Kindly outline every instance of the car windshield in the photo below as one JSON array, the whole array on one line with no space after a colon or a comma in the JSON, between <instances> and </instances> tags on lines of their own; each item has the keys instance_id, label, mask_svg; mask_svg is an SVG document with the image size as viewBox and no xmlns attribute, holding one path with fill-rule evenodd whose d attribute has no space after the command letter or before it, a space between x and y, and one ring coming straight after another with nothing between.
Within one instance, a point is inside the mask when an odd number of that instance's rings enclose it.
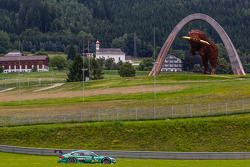
<instances>
[{"instance_id":1,"label":"car windshield","mask_svg":"<svg viewBox=\"0 0 250 167\"><path fill-rule=\"evenodd\" d=\"M72 152L74 153L70 153L70 155L77 156L80 154L77 152Z\"/></svg>"},{"instance_id":2,"label":"car windshield","mask_svg":"<svg viewBox=\"0 0 250 167\"><path fill-rule=\"evenodd\" d=\"M98 155L93 152L87 152L86 154L90 155L91 156L96 156Z\"/></svg>"},{"instance_id":3,"label":"car windshield","mask_svg":"<svg viewBox=\"0 0 250 167\"><path fill-rule=\"evenodd\" d=\"M87 151L78 151L80 152L75 152L71 153L71 155L78 156L99 156L93 152Z\"/></svg>"},{"instance_id":4,"label":"car windshield","mask_svg":"<svg viewBox=\"0 0 250 167\"><path fill-rule=\"evenodd\" d=\"M92 152L93 157L94 156L98 156L98 155Z\"/></svg>"}]
</instances>

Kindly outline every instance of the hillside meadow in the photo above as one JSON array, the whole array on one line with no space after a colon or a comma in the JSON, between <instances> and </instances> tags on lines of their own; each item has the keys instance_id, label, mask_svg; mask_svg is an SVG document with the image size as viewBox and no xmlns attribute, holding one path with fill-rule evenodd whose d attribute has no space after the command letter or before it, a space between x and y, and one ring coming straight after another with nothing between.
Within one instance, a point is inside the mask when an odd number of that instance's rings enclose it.
<instances>
[{"instance_id":1,"label":"hillside meadow","mask_svg":"<svg viewBox=\"0 0 250 167\"><path fill-rule=\"evenodd\" d=\"M250 151L250 146L249 142L250 134L250 114L240 114L242 115L237 115L214 117L195 118L183 119L170 119L154 121L139 121L107 122L85 123L51 124L43 125L35 125L11 127L0 127L0 144L7 145L44 148L64 148L79 149L102 150L120 150L163 151L192 152L239 152Z\"/></svg>"},{"instance_id":2,"label":"hillside meadow","mask_svg":"<svg viewBox=\"0 0 250 167\"><path fill-rule=\"evenodd\" d=\"M13 90L0 93L0 116L3 121L13 120L34 119L46 119L55 117L79 117L79 115L89 115L101 112L103 114L114 111L125 112L132 112L132 116L137 109L141 114L152 111L158 106L159 110L158 114L165 112L169 112L169 108L174 106L178 115L187 116L186 112L191 112L191 106L192 110L191 115L219 115L229 113L245 113L249 111L250 107L249 98L250 100L250 84L249 75L243 77L231 75L208 75L189 73L163 73L156 78L147 76L147 72L138 72L136 77L128 78L120 78L116 71L105 71L105 77L103 80L89 81L83 84L82 82L74 82L70 83L66 82L66 75L65 71L60 72L56 71L52 71L47 73L4 74L1 75L0 78L9 78L0 83L1 90L14 87ZM42 79L40 83L36 81L33 85L26 81L30 78L37 80ZM62 85L52 88L57 82ZM10 82L11 86L2 82ZM90 120L88 116L84 120ZM44 122L55 122L54 120ZM168 118L168 116L158 118ZM56 122L60 121L56 118ZM155 118L150 116L149 118Z\"/></svg>"}]
</instances>

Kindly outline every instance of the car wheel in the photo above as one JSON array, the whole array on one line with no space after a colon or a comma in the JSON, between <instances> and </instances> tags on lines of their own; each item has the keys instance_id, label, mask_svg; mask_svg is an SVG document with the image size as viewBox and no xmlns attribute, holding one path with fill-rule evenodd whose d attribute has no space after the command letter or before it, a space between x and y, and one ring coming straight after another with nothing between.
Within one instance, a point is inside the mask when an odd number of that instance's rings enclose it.
<instances>
[{"instance_id":1,"label":"car wheel","mask_svg":"<svg viewBox=\"0 0 250 167\"><path fill-rule=\"evenodd\" d=\"M103 164L110 164L111 163L109 159L107 159L107 158L103 160Z\"/></svg>"},{"instance_id":2,"label":"car wheel","mask_svg":"<svg viewBox=\"0 0 250 167\"><path fill-rule=\"evenodd\" d=\"M68 163L76 163L77 162L76 158L68 158Z\"/></svg>"}]
</instances>

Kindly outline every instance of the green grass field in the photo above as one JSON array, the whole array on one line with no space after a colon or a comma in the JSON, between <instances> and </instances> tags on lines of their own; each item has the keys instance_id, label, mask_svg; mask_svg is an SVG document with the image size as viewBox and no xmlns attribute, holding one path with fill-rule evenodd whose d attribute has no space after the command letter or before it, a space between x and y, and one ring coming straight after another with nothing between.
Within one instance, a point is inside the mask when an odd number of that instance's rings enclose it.
<instances>
[{"instance_id":1,"label":"green grass field","mask_svg":"<svg viewBox=\"0 0 250 167\"><path fill-rule=\"evenodd\" d=\"M85 102L94 102L117 101L133 101L134 106L138 106L138 102L146 101L146 104L150 104L157 103L157 105L187 104L217 102L241 99L250 98L250 81L248 77L240 78L236 76L228 75L211 76L198 74L188 74L182 73L178 74L163 74L156 79L156 86L178 86L183 89L170 91L164 91L158 92L155 100L153 92L122 94L117 93L105 95L93 95L85 98ZM106 74L107 78L103 80L93 81L85 83L84 90L94 90L112 88L128 88L136 86L148 86L152 88L154 87L154 79L151 77L146 77L143 71L139 76L134 78L121 78L117 76L114 71L108 71ZM48 98L36 100L18 100L10 102L1 102L0 106L37 105L39 106L48 104L52 105L71 104L82 103L82 97L56 98ZM70 91L81 91L84 86L80 83L66 83L64 86L59 88L47 91L52 94L55 91L59 92ZM33 74L22 74L24 79L27 75L32 77L37 78L39 74L35 73ZM58 72L56 79L66 77L63 72ZM34 90L34 88L27 88L26 93ZM45 77L50 74L43 73L40 77ZM19 92L26 88L20 88L15 91ZM14 78L16 74L10 74L10 77ZM22 85L27 86L27 83L22 83L18 86ZM50 83L49 79L47 83Z\"/></svg>"},{"instance_id":2,"label":"green grass field","mask_svg":"<svg viewBox=\"0 0 250 167\"><path fill-rule=\"evenodd\" d=\"M103 80L91 81L84 83L84 87L81 82L70 83L66 83L62 86L44 91L38 92L33 91L53 85L52 79L53 73L56 73L55 78L65 83L66 77L66 72L52 72L45 73L30 73L18 75L19 74L6 74L13 79L10 87L16 87L14 90L1 93L0 100L0 120L4 120L7 124L11 124L11 120L20 119L20 123L24 119L36 119L43 118L48 116L52 117L60 115L70 115L75 116L80 113L87 114L101 112L109 112L118 110L123 113L130 112L133 116L135 110L141 111L150 110L159 107L158 112L170 112L169 107L176 106L175 110L180 117L186 117L191 115L190 110L194 116L221 115L227 113L241 113L250 111L250 82L249 75L242 77L231 75L214 75L216 76L188 73L164 73L155 78L147 76L147 72L138 72L138 76L131 78L122 78L117 75L117 71L105 71L105 77ZM26 82L27 77L37 80L38 76L44 80L39 84L36 80L35 85L31 85ZM0 90L9 86L2 83L9 80L1 80L0 85ZM16 83L15 77L23 78L21 83ZM158 119L173 117L168 115ZM187 106L194 105L191 111ZM154 82L156 91L154 94ZM126 120L126 118L122 118L119 120ZM56 121L46 121L50 123Z\"/></svg>"},{"instance_id":3,"label":"green grass field","mask_svg":"<svg viewBox=\"0 0 250 167\"><path fill-rule=\"evenodd\" d=\"M118 160L117 164L110 166L121 167L249 167L250 161L250 160L215 160L211 161L205 160L182 160L184 161L176 160L147 160L125 159L118 159ZM47 156L36 156L26 155L16 154L0 153L1 160L0 162L0 166L3 167L7 166L10 167L55 167L76 166L97 167L103 166L101 165L92 165L94 164L89 165L83 164L85 165L68 165L62 164L64 165L57 164L57 157Z\"/></svg>"},{"instance_id":4,"label":"green grass field","mask_svg":"<svg viewBox=\"0 0 250 167\"><path fill-rule=\"evenodd\" d=\"M64 148L79 149L102 150L140 150L159 151L202 152L206 151L211 152L236 151L250 151L250 145L249 141L250 135L250 114L244 114L238 115L217 117L167 120L155 121L114 122L84 123L60 124L37 125L31 126L5 127L0 128L0 143L6 145L48 148Z\"/></svg>"}]
</instances>

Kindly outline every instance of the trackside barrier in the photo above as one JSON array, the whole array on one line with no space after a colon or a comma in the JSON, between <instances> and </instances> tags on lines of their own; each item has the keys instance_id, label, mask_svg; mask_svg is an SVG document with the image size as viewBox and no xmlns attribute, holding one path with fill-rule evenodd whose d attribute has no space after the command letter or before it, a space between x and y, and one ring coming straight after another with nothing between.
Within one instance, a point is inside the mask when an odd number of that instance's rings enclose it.
<instances>
[{"instance_id":1,"label":"trackside barrier","mask_svg":"<svg viewBox=\"0 0 250 167\"><path fill-rule=\"evenodd\" d=\"M242 159L250 159L250 152L161 152L139 151L114 151L102 150L104 151L96 150L92 150L96 153L100 155L108 155L117 158L125 158L146 159L159 159L180 160L223 160ZM12 146L0 145L0 152L12 153L25 154L36 155L51 156L55 155L53 156L59 155L54 151L57 150L62 150L64 154L72 151L74 150L64 149L48 149L36 148L18 147Z\"/></svg>"}]
</instances>

